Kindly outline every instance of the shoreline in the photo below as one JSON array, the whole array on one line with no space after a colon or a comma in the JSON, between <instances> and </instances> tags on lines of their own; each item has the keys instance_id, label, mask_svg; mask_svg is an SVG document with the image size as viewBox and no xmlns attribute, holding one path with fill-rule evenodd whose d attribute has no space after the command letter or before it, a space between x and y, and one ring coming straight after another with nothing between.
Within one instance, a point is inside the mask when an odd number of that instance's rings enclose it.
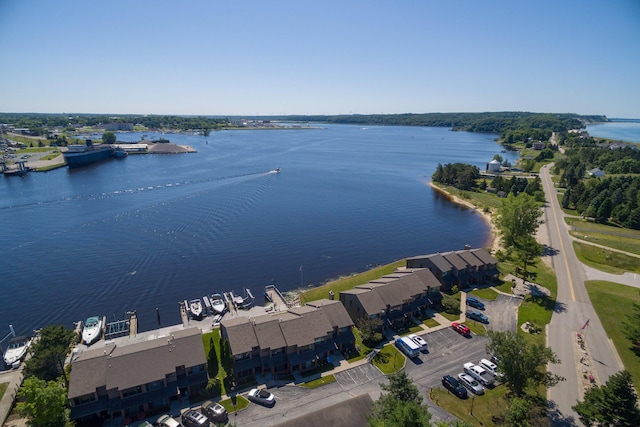
<instances>
[{"instance_id":1,"label":"shoreline","mask_svg":"<svg viewBox=\"0 0 640 427\"><path fill-rule=\"evenodd\" d=\"M490 231L490 237L487 246L489 247L492 254L501 249L500 240L498 236L498 231L493 221L493 219L490 213L485 212L471 202L452 194L448 191L437 186L431 181L427 183L432 189L445 197L453 203L463 206L470 209L481 216L484 221L489 225Z\"/></svg>"}]
</instances>

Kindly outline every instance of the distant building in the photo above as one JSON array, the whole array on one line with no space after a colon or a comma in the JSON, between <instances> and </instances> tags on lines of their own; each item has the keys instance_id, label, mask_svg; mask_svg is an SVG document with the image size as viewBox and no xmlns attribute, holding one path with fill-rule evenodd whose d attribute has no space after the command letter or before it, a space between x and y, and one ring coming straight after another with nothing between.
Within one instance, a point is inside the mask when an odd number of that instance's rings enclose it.
<instances>
[{"instance_id":1,"label":"distant building","mask_svg":"<svg viewBox=\"0 0 640 427\"><path fill-rule=\"evenodd\" d=\"M169 335L146 341L122 346L114 344L106 347L91 349L80 354L73 360L68 393L72 419L85 422L110 419L116 417L137 419L139 415L147 413L157 413L169 408L171 400L205 388L208 381L206 365L207 361L200 329L196 327L173 332Z\"/></svg>"},{"instance_id":2,"label":"distant building","mask_svg":"<svg viewBox=\"0 0 640 427\"><path fill-rule=\"evenodd\" d=\"M487 172L493 172L495 173L500 172L501 163L497 159L493 159L493 160L488 163L487 162L486 168Z\"/></svg>"},{"instance_id":3,"label":"distant building","mask_svg":"<svg viewBox=\"0 0 640 427\"><path fill-rule=\"evenodd\" d=\"M540 151L544 149L545 145L544 143L539 141L532 144L532 148L535 150Z\"/></svg>"},{"instance_id":4,"label":"distant building","mask_svg":"<svg viewBox=\"0 0 640 427\"><path fill-rule=\"evenodd\" d=\"M104 127L106 131L133 131L134 127L133 123L123 123L115 122L113 123L105 124Z\"/></svg>"},{"instance_id":5,"label":"distant building","mask_svg":"<svg viewBox=\"0 0 640 427\"><path fill-rule=\"evenodd\" d=\"M588 171L588 175L591 177L603 177L605 176L605 172L598 168L595 168Z\"/></svg>"}]
</instances>

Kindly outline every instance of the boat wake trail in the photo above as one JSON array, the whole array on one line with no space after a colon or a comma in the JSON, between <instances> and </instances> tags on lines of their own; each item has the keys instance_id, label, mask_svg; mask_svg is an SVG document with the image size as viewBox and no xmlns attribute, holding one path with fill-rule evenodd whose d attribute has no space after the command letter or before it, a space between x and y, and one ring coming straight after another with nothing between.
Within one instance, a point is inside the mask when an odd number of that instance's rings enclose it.
<instances>
[{"instance_id":1,"label":"boat wake trail","mask_svg":"<svg viewBox=\"0 0 640 427\"><path fill-rule=\"evenodd\" d=\"M37 206L41 206L87 200L96 200L155 191L168 190L177 187L191 186L215 182L226 184L240 181L247 178L265 176L279 173L280 169L275 169L264 172L257 172L230 176L214 177L206 179L168 182L163 184L159 184L134 188L115 190L106 192L87 194L42 201L35 201L27 203L18 204L14 204L6 206L0 206L0 211L2 210Z\"/></svg>"}]
</instances>

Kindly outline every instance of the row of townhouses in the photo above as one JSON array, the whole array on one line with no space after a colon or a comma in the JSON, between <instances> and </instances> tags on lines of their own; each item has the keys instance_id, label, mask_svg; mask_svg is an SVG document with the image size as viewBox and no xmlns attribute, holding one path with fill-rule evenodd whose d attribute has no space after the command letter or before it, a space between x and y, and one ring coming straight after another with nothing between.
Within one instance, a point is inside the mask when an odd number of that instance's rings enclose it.
<instances>
[{"instance_id":1,"label":"row of townhouses","mask_svg":"<svg viewBox=\"0 0 640 427\"><path fill-rule=\"evenodd\" d=\"M233 361L233 374L238 384L251 380L257 375L287 375L295 372L304 373L331 361L334 355L347 353L355 349L355 338L352 329L356 321L362 317L381 318L383 331L405 329L429 307L440 302L442 290L448 290L455 285L461 287L493 280L498 277L497 260L483 249L459 251L407 258L406 268L346 291L340 292L338 300L325 299L308 303L304 306L253 317L236 317L223 319L220 325L221 337L228 341ZM200 328L194 327L177 331L169 335L127 345L111 345L83 352L73 359L68 397L74 420L87 420L97 418L130 417L162 411L181 396L201 391L208 383L207 364Z\"/></svg>"}]
</instances>

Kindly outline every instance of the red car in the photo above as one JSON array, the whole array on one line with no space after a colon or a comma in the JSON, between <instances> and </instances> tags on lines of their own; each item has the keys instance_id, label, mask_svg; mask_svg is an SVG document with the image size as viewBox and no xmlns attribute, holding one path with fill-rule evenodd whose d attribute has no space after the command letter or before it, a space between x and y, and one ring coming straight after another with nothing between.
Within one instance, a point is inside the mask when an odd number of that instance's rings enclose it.
<instances>
[{"instance_id":1,"label":"red car","mask_svg":"<svg viewBox=\"0 0 640 427\"><path fill-rule=\"evenodd\" d=\"M453 322L451 326L454 330L462 335L467 336L471 335L470 334L470 329L466 326L462 324L455 322Z\"/></svg>"}]
</instances>

